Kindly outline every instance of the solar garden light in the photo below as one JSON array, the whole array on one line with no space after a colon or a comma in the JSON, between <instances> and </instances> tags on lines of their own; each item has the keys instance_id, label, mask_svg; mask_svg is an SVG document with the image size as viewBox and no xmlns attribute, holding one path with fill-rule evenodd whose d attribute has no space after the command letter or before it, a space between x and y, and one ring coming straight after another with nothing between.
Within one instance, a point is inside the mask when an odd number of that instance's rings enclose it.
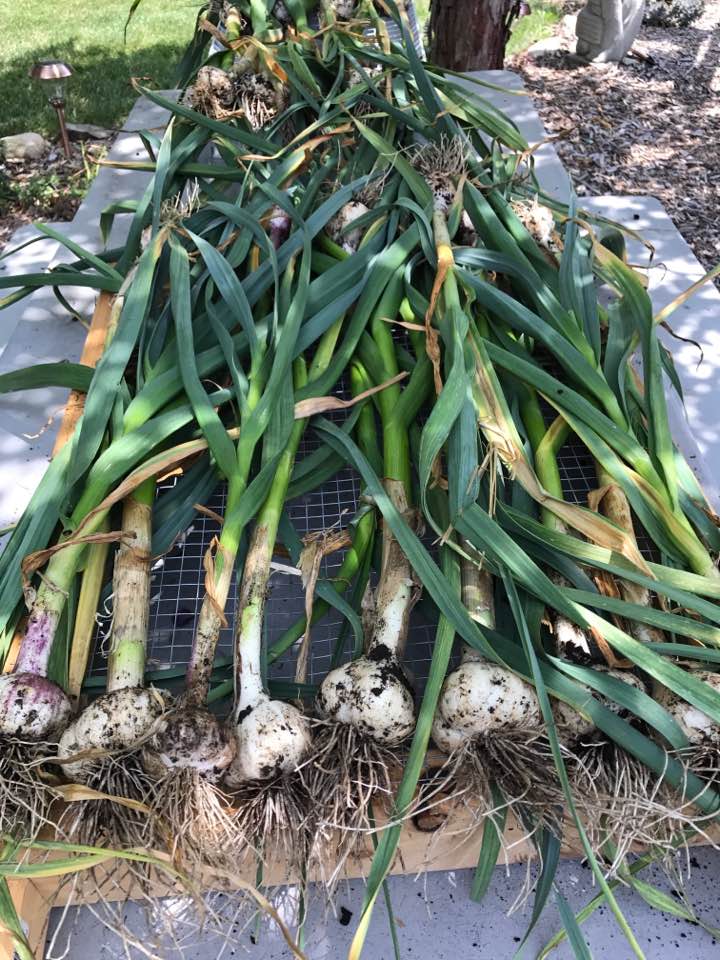
<instances>
[{"instance_id":1,"label":"solar garden light","mask_svg":"<svg viewBox=\"0 0 720 960\"><path fill-rule=\"evenodd\" d=\"M67 159L71 159L71 151L65 119L65 85L67 80L73 72L69 65L59 60L45 60L35 63L30 72L31 79L40 81L50 104L56 110L64 151Z\"/></svg>"}]
</instances>

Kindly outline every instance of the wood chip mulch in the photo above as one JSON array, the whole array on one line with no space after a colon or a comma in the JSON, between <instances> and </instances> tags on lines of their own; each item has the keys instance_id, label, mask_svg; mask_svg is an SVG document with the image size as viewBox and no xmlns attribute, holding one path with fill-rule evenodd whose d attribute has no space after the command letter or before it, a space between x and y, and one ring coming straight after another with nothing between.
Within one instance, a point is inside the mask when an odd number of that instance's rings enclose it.
<instances>
[{"instance_id":1,"label":"wood chip mulch","mask_svg":"<svg viewBox=\"0 0 720 960\"><path fill-rule=\"evenodd\" d=\"M660 200L706 270L720 263L720 0L711 0L700 19L688 27L668 29L644 27L633 49L653 62L626 58L621 64L579 65L568 55L574 41L567 20L560 32L560 49L540 54L520 54L505 65L520 74L537 107L548 132L559 137L555 145L580 195L624 194L651 195Z\"/></svg>"},{"instance_id":2,"label":"wood chip mulch","mask_svg":"<svg viewBox=\"0 0 720 960\"><path fill-rule=\"evenodd\" d=\"M97 162L107 151L106 141L78 144L73 142L71 159L67 160L58 145L53 145L41 159L29 161L4 161L0 156L0 252L17 229L30 222L72 221L97 171ZM42 190L32 188L33 183L44 186Z\"/></svg>"}]
</instances>

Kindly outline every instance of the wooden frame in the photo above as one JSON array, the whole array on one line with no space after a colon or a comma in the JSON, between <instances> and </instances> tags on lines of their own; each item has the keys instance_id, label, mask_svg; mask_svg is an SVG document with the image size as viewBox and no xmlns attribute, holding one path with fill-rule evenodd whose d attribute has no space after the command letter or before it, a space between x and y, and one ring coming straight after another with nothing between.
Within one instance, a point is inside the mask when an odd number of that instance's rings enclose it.
<instances>
[{"instance_id":1,"label":"wooden frame","mask_svg":"<svg viewBox=\"0 0 720 960\"><path fill-rule=\"evenodd\" d=\"M449 814L441 828L428 832L411 819L404 823L398 848L390 874L412 875L427 871L473 868L477 864L482 838L483 826L473 822L467 810L457 807ZM34 956L42 960L51 910L55 906L89 903L99 900L97 886L89 883L63 884L57 877L39 879L7 879L10 893ZM98 298L80 362L93 368L102 354L112 314L113 294L102 292ZM536 856L534 848L513 818L509 816L498 861L499 865L523 862ZM70 440L83 411L85 395L73 390L69 396L54 448L55 454ZM341 875L348 879L367 876L374 850L370 838L346 863ZM122 883L122 861L118 860L112 888L102 894L109 901L142 899L147 893L134 886L131 876L126 887ZM584 855L573 825L567 825L560 855L567 858L579 858ZM280 862L269 865L264 874L268 885L294 882ZM15 960L16 956L11 935L0 928L0 960ZM16 636L4 669L12 669L20 639ZM75 672L84 671L90 649L89 640ZM253 865L241 879L251 884L255 883L255 868ZM213 889L212 875L208 875L206 889Z\"/></svg>"}]
</instances>

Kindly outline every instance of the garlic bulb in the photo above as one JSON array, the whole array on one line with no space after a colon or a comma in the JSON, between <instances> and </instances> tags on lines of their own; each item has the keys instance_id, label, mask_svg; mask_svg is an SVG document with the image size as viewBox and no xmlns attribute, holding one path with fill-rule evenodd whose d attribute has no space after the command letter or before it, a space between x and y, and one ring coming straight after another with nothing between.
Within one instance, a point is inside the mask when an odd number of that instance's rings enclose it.
<instances>
[{"instance_id":1,"label":"garlic bulb","mask_svg":"<svg viewBox=\"0 0 720 960\"><path fill-rule=\"evenodd\" d=\"M553 711L561 739L571 743L590 737L596 729L592 720L587 716L561 700L553 700ZM645 686L642 680L630 671L615 669L604 666L593 666L594 671L601 672L641 691L646 692ZM620 717L628 716L628 711L616 702L595 694L605 706Z\"/></svg>"},{"instance_id":2,"label":"garlic bulb","mask_svg":"<svg viewBox=\"0 0 720 960\"><path fill-rule=\"evenodd\" d=\"M406 642L410 614L417 592L408 560L389 529L384 529L383 562L373 610L373 635L365 655L331 671L322 682L317 698L317 708L321 715L338 723L351 725L361 734L384 746L396 746L412 733L416 723L413 690L399 660ZM386 480L386 486L395 503L404 511L408 509L402 485L395 481Z\"/></svg>"},{"instance_id":3,"label":"garlic bulb","mask_svg":"<svg viewBox=\"0 0 720 960\"><path fill-rule=\"evenodd\" d=\"M65 730L59 740L58 751L59 758L70 758L77 754L97 750L109 753L121 752L131 748L148 735L164 711L164 701L157 691L140 687L124 687L102 695L90 704ZM69 779L79 782L88 782L97 758L86 758L63 764L64 773Z\"/></svg>"},{"instance_id":4,"label":"garlic bulb","mask_svg":"<svg viewBox=\"0 0 720 960\"><path fill-rule=\"evenodd\" d=\"M440 748L448 753L475 737L525 728L539 728L542 724L540 705L533 687L506 668L483 659L472 659L464 662L446 678L440 696L432 730L433 739Z\"/></svg>"},{"instance_id":5,"label":"garlic bulb","mask_svg":"<svg viewBox=\"0 0 720 960\"><path fill-rule=\"evenodd\" d=\"M171 713L164 724L162 733L156 737L143 756L143 764L150 775L157 779L171 770L194 770L210 781L216 781L220 779L232 761L235 754L235 744L232 737L228 737L221 722L204 707L188 706Z\"/></svg>"},{"instance_id":6,"label":"garlic bulb","mask_svg":"<svg viewBox=\"0 0 720 960\"><path fill-rule=\"evenodd\" d=\"M331 239L342 247L345 252L352 254L357 250L363 235L363 228L359 227L348 229L355 220L369 212L369 208L364 204L358 201L351 201L343 206L339 212L329 222L326 229Z\"/></svg>"},{"instance_id":7,"label":"garlic bulb","mask_svg":"<svg viewBox=\"0 0 720 960\"><path fill-rule=\"evenodd\" d=\"M718 723L697 707L685 701L674 692L665 687L659 687L656 693L656 698L677 722L692 746L720 746L720 727ZM720 674L708 671L693 671L692 675L706 684L714 691L720 695Z\"/></svg>"},{"instance_id":8,"label":"garlic bulb","mask_svg":"<svg viewBox=\"0 0 720 960\"><path fill-rule=\"evenodd\" d=\"M257 702L240 711L234 731L237 750L226 776L226 784L232 788L250 780L266 780L278 775L295 771L306 755L311 741L308 721L296 707L283 701L273 700L263 694Z\"/></svg>"},{"instance_id":9,"label":"garlic bulb","mask_svg":"<svg viewBox=\"0 0 720 960\"><path fill-rule=\"evenodd\" d=\"M0 676L0 735L29 741L52 740L68 722L72 714L72 708L69 700L60 687L43 676L24 671Z\"/></svg>"},{"instance_id":10,"label":"garlic bulb","mask_svg":"<svg viewBox=\"0 0 720 960\"><path fill-rule=\"evenodd\" d=\"M415 724L415 711L412 690L400 664L388 648L375 647L367 656L348 663L331 671L322 683L317 699L317 705L321 715L338 723L350 724L372 739L387 746L395 746L412 734Z\"/></svg>"}]
</instances>

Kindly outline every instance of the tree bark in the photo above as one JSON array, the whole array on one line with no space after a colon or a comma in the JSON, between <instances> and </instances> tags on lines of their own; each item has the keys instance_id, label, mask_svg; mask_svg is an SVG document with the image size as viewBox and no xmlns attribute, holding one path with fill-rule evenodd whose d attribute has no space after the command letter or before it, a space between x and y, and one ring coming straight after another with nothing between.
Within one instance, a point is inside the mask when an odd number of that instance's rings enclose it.
<instances>
[{"instance_id":1,"label":"tree bark","mask_svg":"<svg viewBox=\"0 0 720 960\"><path fill-rule=\"evenodd\" d=\"M430 60L437 65L459 71L494 69L502 69L508 32L507 27L508 13L514 5L514 0L432 0L430 20Z\"/></svg>"}]
</instances>

